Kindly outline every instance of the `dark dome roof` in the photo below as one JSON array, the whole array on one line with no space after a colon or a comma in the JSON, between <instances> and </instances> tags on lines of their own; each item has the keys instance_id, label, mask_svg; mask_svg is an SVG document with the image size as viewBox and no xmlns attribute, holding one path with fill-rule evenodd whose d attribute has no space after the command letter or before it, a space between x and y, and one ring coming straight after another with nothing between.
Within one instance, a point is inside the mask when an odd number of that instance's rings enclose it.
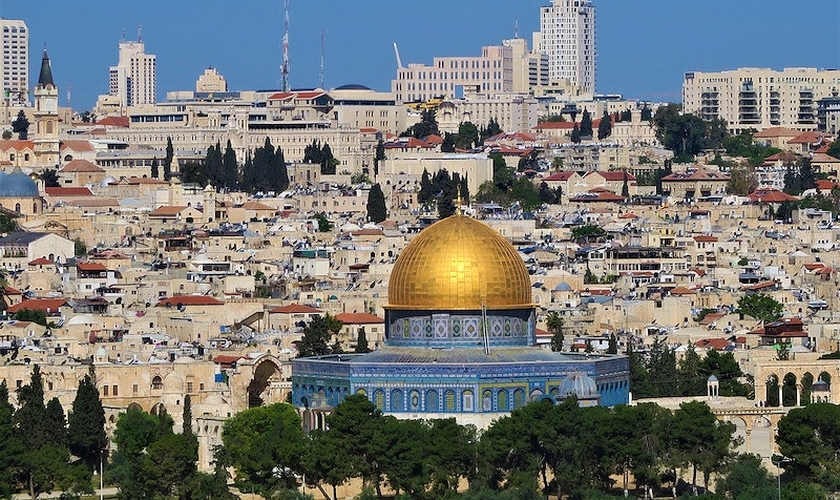
<instances>
[{"instance_id":1,"label":"dark dome roof","mask_svg":"<svg viewBox=\"0 0 840 500\"><path fill-rule=\"evenodd\" d=\"M0 197L37 197L40 195L36 183L28 176L17 167L12 173L6 174L4 173L0 174Z\"/></svg>"},{"instance_id":2,"label":"dark dome roof","mask_svg":"<svg viewBox=\"0 0 840 500\"><path fill-rule=\"evenodd\" d=\"M368 87L360 84L347 84L336 88L336 90L372 90Z\"/></svg>"}]
</instances>

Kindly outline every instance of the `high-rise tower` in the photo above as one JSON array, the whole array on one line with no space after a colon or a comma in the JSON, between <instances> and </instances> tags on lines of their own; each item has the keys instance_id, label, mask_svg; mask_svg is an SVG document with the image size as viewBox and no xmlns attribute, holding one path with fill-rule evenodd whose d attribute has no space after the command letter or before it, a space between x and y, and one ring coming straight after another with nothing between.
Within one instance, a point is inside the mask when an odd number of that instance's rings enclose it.
<instances>
[{"instance_id":1,"label":"high-rise tower","mask_svg":"<svg viewBox=\"0 0 840 500\"><path fill-rule=\"evenodd\" d=\"M534 49L548 55L549 77L553 80L565 80L587 92L594 92L596 79L596 30L595 7L590 0L552 0L552 5L541 7L540 30L534 34Z\"/></svg>"},{"instance_id":2,"label":"high-rise tower","mask_svg":"<svg viewBox=\"0 0 840 500\"><path fill-rule=\"evenodd\" d=\"M0 57L0 76L2 80L3 96L7 103L14 104L21 104L28 101L29 78L29 33L25 22L21 20L0 19L0 27L2 31L2 57Z\"/></svg>"},{"instance_id":3,"label":"high-rise tower","mask_svg":"<svg viewBox=\"0 0 840 500\"><path fill-rule=\"evenodd\" d=\"M34 150L37 165L43 167L57 167L60 161L59 116L58 101L60 92L55 84L48 55L45 48L42 58L39 79L34 89L35 105L34 115L36 132L34 142Z\"/></svg>"},{"instance_id":4,"label":"high-rise tower","mask_svg":"<svg viewBox=\"0 0 840 500\"><path fill-rule=\"evenodd\" d=\"M119 61L117 65L110 67L109 80L109 95L119 97L121 106L132 106L142 104L154 104L156 100L156 55L145 54L145 47L138 29L138 41L127 41L123 38L119 45Z\"/></svg>"}]
</instances>

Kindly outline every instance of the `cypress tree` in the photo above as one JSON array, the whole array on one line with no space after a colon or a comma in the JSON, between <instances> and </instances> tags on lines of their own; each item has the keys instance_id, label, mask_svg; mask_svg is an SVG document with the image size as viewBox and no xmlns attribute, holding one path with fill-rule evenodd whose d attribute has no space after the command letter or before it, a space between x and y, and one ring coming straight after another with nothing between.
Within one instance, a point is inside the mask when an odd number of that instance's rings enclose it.
<instances>
[{"instance_id":1,"label":"cypress tree","mask_svg":"<svg viewBox=\"0 0 840 500\"><path fill-rule=\"evenodd\" d=\"M159 179L159 163L157 158L155 157L152 162L151 167L151 174L150 172L151 178Z\"/></svg>"},{"instance_id":2,"label":"cypress tree","mask_svg":"<svg viewBox=\"0 0 840 500\"><path fill-rule=\"evenodd\" d=\"M601 140L605 139L611 135L612 131L612 127L611 118L609 114L605 110L603 115L599 123L598 130L598 139Z\"/></svg>"},{"instance_id":3,"label":"cypress tree","mask_svg":"<svg viewBox=\"0 0 840 500\"><path fill-rule=\"evenodd\" d=\"M235 188L238 180L238 164L235 151L234 151L230 140L228 139L222 161L222 179L221 186L227 188Z\"/></svg>"},{"instance_id":4,"label":"cypress tree","mask_svg":"<svg viewBox=\"0 0 840 500\"><path fill-rule=\"evenodd\" d=\"M184 404L182 422L182 433L185 435L192 435L193 432L192 425L191 396L187 394L184 400Z\"/></svg>"},{"instance_id":5,"label":"cypress tree","mask_svg":"<svg viewBox=\"0 0 840 500\"><path fill-rule=\"evenodd\" d=\"M166 155L164 160L163 169L164 181L170 181L172 176L171 167L174 157L174 146L173 148L171 137L167 137Z\"/></svg>"},{"instance_id":6,"label":"cypress tree","mask_svg":"<svg viewBox=\"0 0 840 500\"><path fill-rule=\"evenodd\" d=\"M580 134L581 138L587 138L591 139L593 135L592 122L591 114L584 108L580 124Z\"/></svg>"},{"instance_id":7,"label":"cypress tree","mask_svg":"<svg viewBox=\"0 0 840 500\"><path fill-rule=\"evenodd\" d=\"M108 441L105 430L106 418L100 397L91 376L86 375L79 383L75 399L72 404L72 410L68 416L69 450L91 468L96 468L100 457L108 445Z\"/></svg>"},{"instance_id":8,"label":"cypress tree","mask_svg":"<svg viewBox=\"0 0 840 500\"><path fill-rule=\"evenodd\" d=\"M379 183L373 185L368 194L367 207L367 216L368 220L375 223L379 223L387 219L387 209L384 194Z\"/></svg>"},{"instance_id":9,"label":"cypress tree","mask_svg":"<svg viewBox=\"0 0 840 500\"><path fill-rule=\"evenodd\" d=\"M366 331L364 327L361 327L358 332L357 340L356 345L354 352L357 353L365 353L370 352L368 342L366 336Z\"/></svg>"}]
</instances>

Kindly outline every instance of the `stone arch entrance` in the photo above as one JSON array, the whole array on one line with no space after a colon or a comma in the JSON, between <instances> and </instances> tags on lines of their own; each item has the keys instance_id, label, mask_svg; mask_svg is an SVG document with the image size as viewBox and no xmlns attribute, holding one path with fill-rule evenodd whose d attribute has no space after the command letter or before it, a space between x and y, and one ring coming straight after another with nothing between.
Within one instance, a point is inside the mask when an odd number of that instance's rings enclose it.
<instances>
[{"instance_id":1,"label":"stone arch entrance","mask_svg":"<svg viewBox=\"0 0 840 500\"><path fill-rule=\"evenodd\" d=\"M252 375L247 387L247 407L250 408L256 407L277 402L285 401L287 396L290 392L291 386L287 376L285 378L283 367L278 359L270 355L263 355L254 362Z\"/></svg>"}]
</instances>

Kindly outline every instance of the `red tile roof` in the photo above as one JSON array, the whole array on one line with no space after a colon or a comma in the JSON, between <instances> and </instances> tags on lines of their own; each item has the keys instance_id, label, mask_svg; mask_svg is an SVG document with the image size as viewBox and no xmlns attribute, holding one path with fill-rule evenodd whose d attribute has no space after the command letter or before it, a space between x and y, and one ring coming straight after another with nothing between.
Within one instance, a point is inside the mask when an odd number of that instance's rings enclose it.
<instances>
[{"instance_id":1,"label":"red tile roof","mask_svg":"<svg viewBox=\"0 0 840 500\"><path fill-rule=\"evenodd\" d=\"M571 122L544 122L532 128L535 130L573 130L575 123Z\"/></svg>"},{"instance_id":2,"label":"red tile roof","mask_svg":"<svg viewBox=\"0 0 840 500\"><path fill-rule=\"evenodd\" d=\"M572 171L562 171L560 172L556 172L543 179L543 181L548 182L564 182L571 178L576 173Z\"/></svg>"},{"instance_id":3,"label":"red tile roof","mask_svg":"<svg viewBox=\"0 0 840 500\"><path fill-rule=\"evenodd\" d=\"M50 196L60 197L67 196L94 196L94 194L89 188L85 187L46 187L45 189L46 193Z\"/></svg>"},{"instance_id":4,"label":"red tile roof","mask_svg":"<svg viewBox=\"0 0 840 500\"><path fill-rule=\"evenodd\" d=\"M180 304L184 306L208 306L223 305L224 303L211 296L199 295L179 295L160 300L156 306L176 306Z\"/></svg>"},{"instance_id":5,"label":"red tile roof","mask_svg":"<svg viewBox=\"0 0 840 500\"><path fill-rule=\"evenodd\" d=\"M767 203L780 203L788 201L797 201L800 199L777 189L771 188L760 188L749 194L748 197L752 202Z\"/></svg>"},{"instance_id":6,"label":"red tile roof","mask_svg":"<svg viewBox=\"0 0 840 500\"><path fill-rule=\"evenodd\" d=\"M708 235L697 235L699 236L694 236L695 243L696 242L704 242L709 243L714 242L718 242L718 238L716 236Z\"/></svg>"},{"instance_id":7,"label":"red tile roof","mask_svg":"<svg viewBox=\"0 0 840 500\"><path fill-rule=\"evenodd\" d=\"M44 257L41 257L29 262L28 265L32 266L43 265L50 265L55 264L50 260Z\"/></svg>"},{"instance_id":8,"label":"red tile roof","mask_svg":"<svg viewBox=\"0 0 840 500\"><path fill-rule=\"evenodd\" d=\"M68 149L73 151L82 152L90 152L94 151L93 145L89 141L81 140L63 140L60 144L60 149L62 152Z\"/></svg>"},{"instance_id":9,"label":"red tile roof","mask_svg":"<svg viewBox=\"0 0 840 500\"><path fill-rule=\"evenodd\" d=\"M320 314L324 312L319 309L304 305L294 303L284 306L280 306L273 308L268 311L269 313L288 314Z\"/></svg>"},{"instance_id":10,"label":"red tile roof","mask_svg":"<svg viewBox=\"0 0 840 500\"><path fill-rule=\"evenodd\" d=\"M379 324L384 323L385 319L374 315L366 313L340 313L335 316L335 318L341 321L345 324Z\"/></svg>"},{"instance_id":11,"label":"red tile roof","mask_svg":"<svg viewBox=\"0 0 840 500\"><path fill-rule=\"evenodd\" d=\"M161 206L147 215L152 216L174 216L190 207L184 206Z\"/></svg>"},{"instance_id":12,"label":"red tile roof","mask_svg":"<svg viewBox=\"0 0 840 500\"><path fill-rule=\"evenodd\" d=\"M694 345L700 348L712 349L717 350L723 350L728 347L729 347L730 343L727 339L723 338L711 338L709 339L703 339L696 341Z\"/></svg>"},{"instance_id":13,"label":"red tile roof","mask_svg":"<svg viewBox=\"0 0 840 500\"><path fill-rule=\"evenodd\" d=\"M126 116L120 116L118 117L108 117L98 120L96 123L97 126L108 126L125 128L129 128L130 122L130 117Z\"/></svg>"},{"instance_id":14,"label":"red tile roof","mask_svg":"<svg viewBox=\"0 0 840 500\"><path fill-rule=\"evenodd\" d=\"M87 271L94 272L98 271L101 272L107 271L107 267L103 264L99 263L77 262L76 266L78 270L83 271Z\"/></svg>"},{"instance_id":15,"label":"red tile roof","mask_svg":"<svg viewBox=\"0 0 840 500\"><path fill-rule=\"evenodd\" d=\"M34 142L30 140L0 140L0 150L6 151L11 149L12 150L20 151L26 149L34 150Z\"/></svg>"},{"instance_id":16,"label":"red tile roof","mask_svg":"<svg viewBox=\"0 0 840 500\"><path fill-rule=\"evenodd\" d=\"M105 172L104 169L89 161L81 159L74 159L62 167L59 171L63 173L84 172L94 172L96 173Z\"/></svg>"},{"instance_id":17,"label":"red tile roof","mask_svg":"<svg viewBox=\"0 0 840 500\"><path fill-rule=\"evenodd\" d=\"M16 313L22 310L28 310L48 312L56 312L63 306L67 305L67 300L63 298L36 298L24 300L17 304L10 306L6 311L10 313Z\"/></svg>"},{"instance_id":18,"label":"red tile roof","mask_svg":"<svg viewBox=\"0 0 840 500\"><path fill-rule=\"evenodd\" d=\"M755 139L759 139L785 137L795 137L801 133L797 130L784 127L770 127L754 134L753 137Z\"/></svg>"},{"instance_id":19,"label":"red tile roof","mask_svg":"<svg viewBox=\"0 0 840 500\"><path fill-rule=\"evenodd\" d=\"M607 181L622 181L626 178L628 182L635 182L636 179L631 173L622 171L595 171L588 173L585 177L592 175L599 175Z\"/></svg>"}]
</instances>

